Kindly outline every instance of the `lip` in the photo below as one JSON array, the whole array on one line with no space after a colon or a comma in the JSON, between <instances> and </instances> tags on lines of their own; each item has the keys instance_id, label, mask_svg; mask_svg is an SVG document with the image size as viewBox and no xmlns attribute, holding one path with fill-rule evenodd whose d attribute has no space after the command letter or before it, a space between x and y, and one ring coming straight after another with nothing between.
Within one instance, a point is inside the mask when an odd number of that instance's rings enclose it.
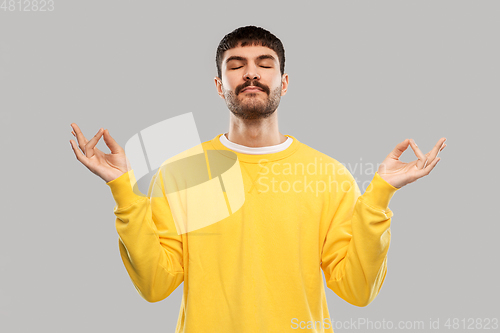
<instances>
[{"instance_id":1,"label":"lip","mask_svg":"<svg viewBox=\"0 0 500 333\"><path fill-rule=\"evenodd\" d=\"M251 86L253 87L248 87L242 90L241 92L263 92L263 90L257 87L255 87Z\"/></svg>"}]
</instances>

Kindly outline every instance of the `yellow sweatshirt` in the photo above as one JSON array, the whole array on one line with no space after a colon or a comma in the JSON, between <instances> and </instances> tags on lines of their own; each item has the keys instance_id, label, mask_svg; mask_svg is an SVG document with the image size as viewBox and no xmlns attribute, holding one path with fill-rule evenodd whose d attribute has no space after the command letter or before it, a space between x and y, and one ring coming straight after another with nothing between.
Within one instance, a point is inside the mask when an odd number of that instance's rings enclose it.
<instances>
[{"instance_id":1,"label":"yellow sweatshirt","mask_svg":"<svg viewBox=\"0 0 500 333\"><path fill-rule=\"evenodd\" d=\"M306 145L289 134L293 141L289 147L277 153L255 155L232 152L219 141L220 134L213 139L202 143L204 152L232 153L225 156L237 156L236 165L241 168L241 177L244 190L244 203L221 220L198 229L182 233L174 220L164 184L164 169L160 168L152 180L148 196L136 195L129 182L136 180L132 170L107 183L116 202L115 211L121 258L138 293L149 302L157 302L166 298L184 281L183 296L175 333L234 333L333 332L324 289L323 270L327 286L345 301L357 306L366 306L376 297L385 279L392 212L388 207L391 198L398 189L389 184L376 173L363 196L350 171L336 160ZM151 195L154 186L161 189L162 195ZM232 184L224 184L223 188L230 189Z\"/></svg>"}]
</instances>

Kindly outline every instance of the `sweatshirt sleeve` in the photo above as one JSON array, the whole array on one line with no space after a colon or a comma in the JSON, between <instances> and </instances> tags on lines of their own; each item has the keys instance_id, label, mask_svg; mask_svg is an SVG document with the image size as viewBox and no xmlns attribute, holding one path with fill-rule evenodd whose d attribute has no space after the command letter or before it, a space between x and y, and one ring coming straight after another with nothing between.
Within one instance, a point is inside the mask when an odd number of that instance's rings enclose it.
<instances>
[{"instance_id":1,"label":"sweatshirt sleeve","mask_svg":"<svg viewBox=\"0 0 500 333\"><path fill-rule=\"evenodd\" d=\"M398 189L385 181L377 172L363 195L360 195L360 190L355 180L350 173L346 171L349 186L344 186L336 192L331 204L331 221L323 243L322 260L321 266L324 272L328 288L332 289L338 296L351 304L358 306L365 306L372 302L379 292L385 279L387 268L387 254L390 242L390 224L393 213L388 207L391 198Z\"/></svg>"},{"instance_id":2,"label":"sweatshirt sleeve","mask_svg":"<svg viewBox=\"0 0 500 333\"><path fill-rule=\"evenodd\" d=\"M162 181L160 168L151 181L147 196L139 196L132 190L131 182L136 183L133 169L107 183L110 188L116 204L114 211L116 218L115 226L119 236L119 249L122 260L129 275L138 293L148 302L157 302L166 298L180 285L184 277L182 236L178 235L166 196Z\"/></svg>"}]
</instances>

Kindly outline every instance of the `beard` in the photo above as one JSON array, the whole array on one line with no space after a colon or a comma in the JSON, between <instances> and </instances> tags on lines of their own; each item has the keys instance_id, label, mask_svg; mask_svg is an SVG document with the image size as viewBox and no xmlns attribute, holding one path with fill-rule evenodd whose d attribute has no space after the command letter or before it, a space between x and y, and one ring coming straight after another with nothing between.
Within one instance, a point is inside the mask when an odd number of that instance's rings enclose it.
<instances>
[{"instance_id":1,"label":"beard","mask_svg":"<svg viewBox=\"0 0 500 333\"><path fill-rule=\"evenodd\" d=\"M235 116L241 119L261 119L269 117L275 112L279 105L281 97L281 87L277 87L275 90L271 91L267 88L257 83L256 85L264 90L264 94L268 94L267 100L258 95L263 93L262 92L248 93L241 94L242 89L250 85L251 84L246 84L238 89L235 90L239 92L237 96L234 91L225 91L225 100L228 108Z\"/></svg>"}]
</instances>

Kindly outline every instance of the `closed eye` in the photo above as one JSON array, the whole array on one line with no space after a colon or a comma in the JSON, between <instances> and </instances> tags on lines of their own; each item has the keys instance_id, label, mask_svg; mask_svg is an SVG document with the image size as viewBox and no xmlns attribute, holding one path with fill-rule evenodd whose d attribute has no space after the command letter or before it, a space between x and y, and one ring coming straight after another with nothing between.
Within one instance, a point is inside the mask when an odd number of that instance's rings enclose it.
<instances>
[{"instance_id":1,"label":"closed eye","mask_svg":"<svg viewBox=\"0 0 500 333\"><path fill-rule=\"evenodd\" d=\"M240 66L238 67L232 68L232 70L235 70L240 68L244 66ZM270 68L272 67L266 66L260 66L263 68Z\"/></svg>"}]
</instances>

